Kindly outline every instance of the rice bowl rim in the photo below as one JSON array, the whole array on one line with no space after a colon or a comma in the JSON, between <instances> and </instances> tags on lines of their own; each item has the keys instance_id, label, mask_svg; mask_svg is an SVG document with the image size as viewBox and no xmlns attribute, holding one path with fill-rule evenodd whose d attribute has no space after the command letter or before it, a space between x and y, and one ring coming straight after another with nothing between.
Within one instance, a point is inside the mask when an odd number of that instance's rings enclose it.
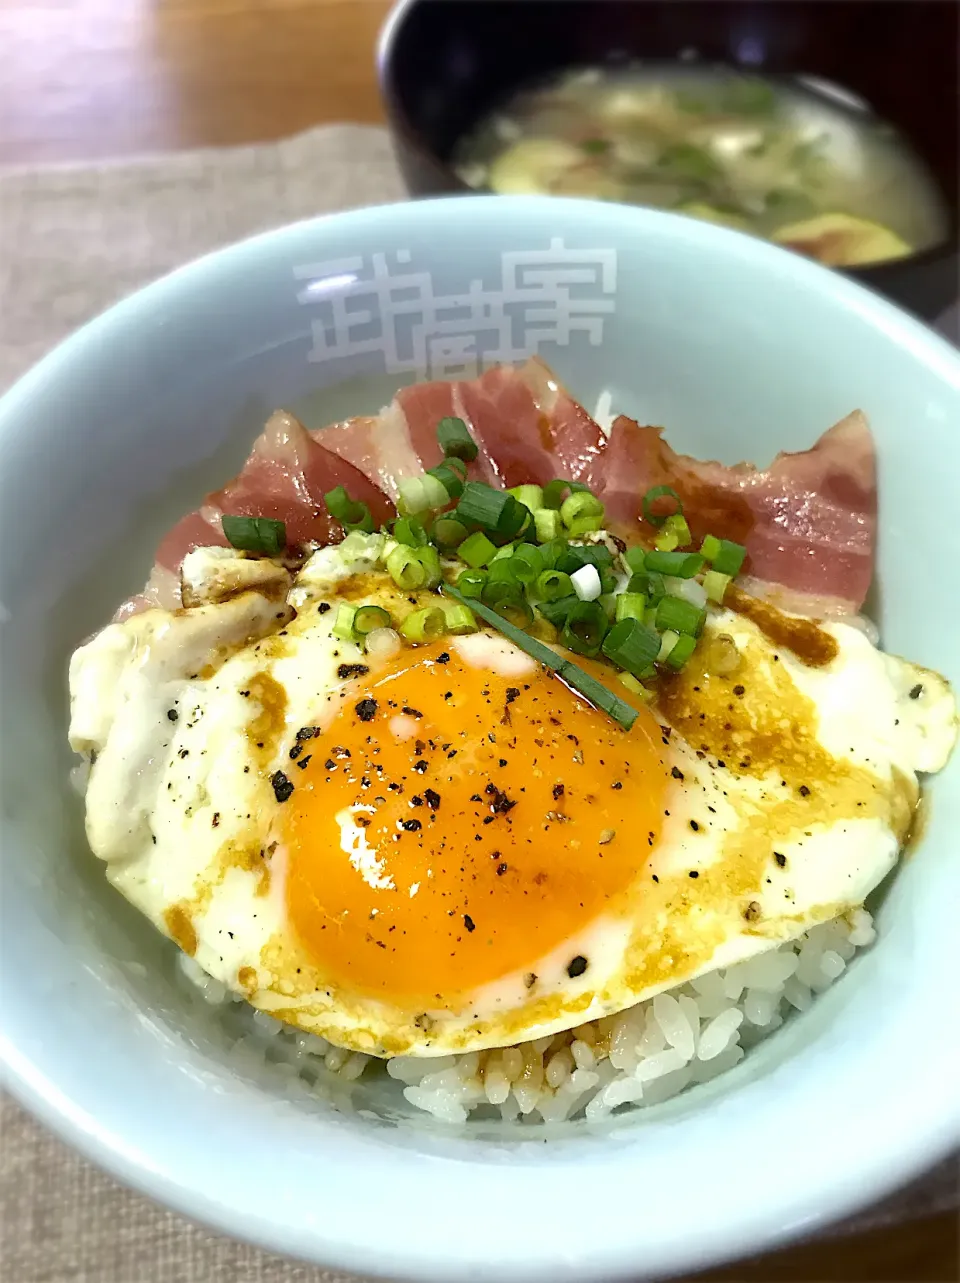
<instances>
[{"instance_id":1,"label":"rice bowl rim","mask_svg":"<svg viewBox=\"0 0 960 1283\"><path fill-rule=\"evenodd\" d=\"M110 1060L111 1090L106 1097L96 1064L75 1064L54 1036L44 1057L29 1058L11 1033L6 997L0 1049L11 1091L52 1129L125 1181L193 1218L275 1250L353 1271L453 1282L496 1269L504 1280L622 1278L692 1269L814 1229L888 1192L947 1153L960 1139L960 1101L946 1084L942 1066L960 1062L960 1033L944 1017L943 988L911 973L898 977L918 1027L929 1036L930 1054L911 1063L907 1092L897 1091L907 1072L895 1042L883 1048L883 1025L844 1027L842 1075L816 1051L824 1030L758 1079L747 1076L698 1113L695 1168L670 1114L611 1129L615 1134L557 1139L548 1146L503 1144L360 1126L342 1117L319 1118L308 1148L301 1114L274 1101L274 1154L281 1154L292 1189L305 1189L324 1217L296 1215L264 1197L236 1135L247 1092L242 1083L218 1083L218 1090L196 1092L196 1080L211 1079L208 1062L193 1048L178 1046L176 1062L159 1054L146 1075L131 1061ZM360 236L391 224L402 229L434 220L453 238L458 223L500 234L513 218L541 216L538 198L479 197L383 207L293 225L207 256L137 293L68 339L0 400L0 448L8 425L27 417L32 399L127 326L141 327L146 314L175 310L181 288L215 288L220 277L244 271L266 253L342 228ZM795 302L816 294L910 353L933 379L960 389L960 360L948 345L888 303L827 270L729 230L664 214L550 198L548 227L574 217L617 238L641 233L681 253L690 246L771 274ZM926 904L925 932L956 931L945 898ZM783 1102L791 1100L784 1148L769 1144L771 1118L784 1123ZM836 988L817 1002L824 1018L839 1017L844 1004ZM158 1099L177 1127L162 1129L140 1105ZM946 835L927 832L925 844L946 846ZM324 1149L324 1170L317 1172L316 1148ZM696 1241L690 1233L690 1212L698 1219Z\"/></svg>"}]
</instances>

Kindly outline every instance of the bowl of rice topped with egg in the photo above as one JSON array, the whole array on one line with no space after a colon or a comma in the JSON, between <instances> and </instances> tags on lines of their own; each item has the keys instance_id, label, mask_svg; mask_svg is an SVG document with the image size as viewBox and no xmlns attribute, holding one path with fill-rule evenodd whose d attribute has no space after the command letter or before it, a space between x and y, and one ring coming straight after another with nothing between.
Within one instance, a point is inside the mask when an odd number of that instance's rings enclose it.
<instances>
[{"instance_id":1,"label":"bowl of rice topped with egg","mask_svg":"<svg viewBox=\"0 0 960 1283\"><path fill-rule=\"evenodd\" d=\"M658 1277L751 1252L852 1212L933 1164L960 1139L960 1100L943 1071L960 1049L944 1011L955 963L959 607L949 591L958 479L950 444L960 418L960 356L931 332L854 284L755 238L654 211L540 197L476 198L359 211L279 230L194 263L117 306L60 347L0 400L3 643L4 759L4 1050L10 1088L31 1110L122 1179L216 1228L324 1265L414 1280ZM774 1181L760 1137L788 1136L789 1177Z\"/></svg>"}]
</instances>

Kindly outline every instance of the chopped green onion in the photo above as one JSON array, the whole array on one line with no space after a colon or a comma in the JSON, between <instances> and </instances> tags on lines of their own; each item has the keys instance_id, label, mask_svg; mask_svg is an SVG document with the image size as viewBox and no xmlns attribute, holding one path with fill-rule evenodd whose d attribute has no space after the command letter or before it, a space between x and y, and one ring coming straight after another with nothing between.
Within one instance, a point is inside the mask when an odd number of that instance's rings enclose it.
<instances>
[{"instance_id":1,"label":"chopped green onion","mask_svg":"<svg viewBox=\"0 0 960 1283\"><path fill-rule=\"evenodd\" d=\"M393 538L399 543L411 548L421 547L427 544L428 537L422 522L417 517L399 517L394 524L392 532Z\"/></svg>"},{"instance_id":2,"label":"chopped green onion","mask_svg":"<svg viewBox=\"0 0 960 1283\"><path fill-rule=\"evenodd\" d=\"M617 576L610 571L600 570L601 588L601 593L605 595L610 594L616 591L617 583Z\"/></svg>"},{"instance_id":3,"label":"chopped green onion","mask_svg":"<svg viewBox=\"0 0 960 1283\"><path fill-rule=\"evenodd\" d=\"M559 511L543 508L534 510L534 520L537 539L542 543L557 539L563 529Z\"/></svg>"},{"instance_id":4,"label":"chopped green onion","mask_svg":"<svg viewBox=\"0 0 960 1283\"><path fill-rule=\"evenodd\" d=\"M490 606L494 606L503 599L521 600L524 595L521 585L509 574L504 569L497 575L489 574L481 595L484 602Z\"/></svg>"},{"instance_id":5,"label":"chopped green onion","mask_svg":"<svg viewBox=\"0 0 960 1283\"><path fill-rule=\"evenodd\" d=\"M604 508L601 502L587 490L572 493L560 506L560 517L569 534L574 537L600 529L603 523Z\"/></svg>"},{"instance_id":6,"label":"chopped green onion","mask_svg":"<svg viewBox=\"0 0 960 1283\"><path fill-rule=\"evenodd\" d=\"M670 650L664 661L669 668L678 671L684 666L693 653L696 646L696 640L691 635L684 635L678 637L675 643Z\"/></svg>"},{"instance_id":7,"label":"chopped green onion","mask_svg":"<svg viewBox=\"0 0 960 1283\"><path fill-rule=\"evenodd\" d=\"M708 534L703 539L700 550L701 555L711 563L721 550L721 540L715 536Z\"/></svg>"},{"instance_id":8,"label":"chopped green onion","mask_svg":"<svg viewBox=\"0 0 960 1283\"><path fill-rule=\"evenodd\" d=\"M700 551L702 556L712 564L712 569L732 578L738 574L746 557L746 547L733 541L718 538L708 534L703 540Z\"/></svg>"},{"instance_id":9,"label":"chopped green onion","mask_svg":"<svg viewBox=\"0 0 960 1283\"><path fill-rule=\"evenodd\" d=\"M332 636L344 641L355 641L354 625L357 609L349 604L342 603L338 606L332 629Z\"/></svg>"},{"instance_id":10,"label":"chopped green onion","mask_svg":"<svg viewBox=\"0 0 960 1283\"><path fill-rule=\"evenodd\" d=\"M457 549L467 537L467 531L466 526L454 517L440 516L434 524L432 534L433 539L439 548L444 551Z\"/></svg>"},{"instance_id":11,"label":"chopped green onion","mask_svg":"<svg viewBox=\"0 0 960 1283\"><path fill-rule=\"evenodd\" d=\"M599 572L595 565L589 564L579 568L570 576L576 594L582 601L594 601L602 595L603 589Z\"/></svg>"},{"instance_id":12,"label":"chopped green onion","mask_svg":"<svg viewBox=\"0 0 960 1283\"><path fill-rule=\"evenodd\" d=\"M673 631L697 637L702 630L706 616L706 611L679 597L665 596L657 606L656 625L660 631Z\"/></svg>"},{"instance_id":13,"label":"chopped green onion","mask_svg":"<svg viewBox=\"0 0 960 1283\"><path fill-rule=\"evenodd\" d=\"M535 582L543 569L543 558L538 546L524 543L517 547L511 560L514 567L516 577L523 585L529 585Z\"/></svg>"},{"instance_id":14,"label":"chopped green onion","mask_svg":"<svg viewBox=\"0 0 960 1283\"><path fill-rule=\"evenodd\" d=\"M468 462L474 461L478 453L478 448L464 421L458 417L449 416L441 419L437 429L438 442L445 456L458 458Z\"/></svg>"},{"instance_id":15,"label":"chopped green onion","mask_svg":"<svg viewBox=\"0 0 960 1283\"><path fill-rule=\"evenodd\" d=\"M455 605L447 605L445 609L447 633L453 635L463 635L476 632L478 628L474 614L467 606L459 604Z\"/></svg>"},{"instance_id":16,"label":"chopped green onion","mask_svg":"<svg viewBox=\"0 0 960 1283\"><path fill-rule=\"evenodd\" d=\"M392 626L390 616L386 610L376 605L366 605L357 609L353 621L353 631L359 637L364 637L375 629L380 628L388 628Z\"/></svg>"},{"instance_id":17,"label":"chopped green onion","mask_svg":"<svg viewBox=\"0 0 960 1283\"><path fill-rule=\"evenodd\" d=\"M508 495L508 502L501 514L496 533L502 537L510 540L522 535L534 522L533 515L531 511L513 497Z\"/></svg>"},{"instance_id":18,"label":"chopped green onion","mask_svg":"<svg viewBox=\"0 0 960 1283\"><path fill-rule=\"evenodd\" d=\"M499 548L495 553L491 560L491 565L495 562L508 560L513 556L515 549L515 544L506 544Z\"/></svg>"},{"instance_id":19,"label":"chopped green onion","mask_svg":"<svg viewBox=\"0 0 960 1283\"><path fill-rule=\"evenodd\" d=\"M567 548L567 542L558 538L545 541L538 546L543 557L544 569L551 569L555 568L557 560Z\"/></svg>"},{"instance_id":20,"label":"chopped green onion","mask_svg":"<svg viewBox=\"0 0 960 1283\"><path fill-rule=\"evenodd\" d=\"M663 529L676 535L679 547L688 546L693 538L688 524L682 513L676 513L666 519Z\"/></svg>"},{"instance_id":21,"label":"chopped green onion","mask_svg":"<svg viewBox=\"0 0 960 1283\"><path fill-rule=\"evenodd\" d=\"M647 570L680 578L692 578L702 569L704 562L703 558L700 554L677 551L666 552L654 550L646 553L645 564Z\"/></svg>"},{"instance_id":22,"label":"chopped green onion","mask_svg":"<svg viewBox=\"0 0 960 1283\"><path fill-rule=\"evenodd\" d=\"M423 568L425 577L422 587L432 589L438 586L442 577L441 567L438 552L432 545L427 545L421 548L414 550L413 555Z\"/></svg>"},{"instance_id":23,"label":"chopped green onion","mask_svg":"<svg viewBox=\"0 0 960 1283\"><path fill-rule=\"evenodd\" d=\"M643 622L650 627L656 627L656 621L657 607L649 604L644 613Z\"/></svg>"},{"instance_id":24,"label":"chopped green onion","mask_svg":"<svg viewBox=\"0 0 960 1283\"><path fill-rule=\"evenodd\" d=\"M431 470L425 473L421 479L428 508L434 510L446 507L454 496L450 494L444 481ZM450 484L456 489L458 496L462 487L460 480L451 469L446 469L449 476ZM445 465L437 465L441 467Z\"/></svg>"},{"instance_id":25,"label":"chopped green onion","mask_svg":"<svg viewBox=\"0 0 960 1283\"><path fill-rule=\"evenodd\" d=\"M622 555L624 561L628 570L633 574L638 574L644 572L646 552L644 548L637 546L631 546L626 549Z\"/></svg>"},{"instance_id":26,"label":"chopped green onion","mask_svg":"<svg viewBox=\"0 0 960 1283\"><path fill-rule=\"evenodd\" d=\"M603 654L619 667L636 675L645 672L658 656L661 646L661 640L656 630L646 627L638 618L625 618L614 624L604 638L602 645Z\"/></svg>"},{"instance_id":27,"label":"chopped green onion","mask_svg":"<svg viewBox=\"0 0 960 1283\"><path fill-rule=\"evenodd\" d=\"M626 619L631 619L643 620L647 602L646 594L627 591L615 597L615 617L617 622Z\"/></svg>"},{"instance_id":28,"label":"chopped green onion","mask_svg":"<svg viewBox=\"0 0 960 1283\"><path fill-rule=\"evenodd\" d=\"M566 573L571 574L585 565L592 565L600 571L605 571L611 569L613 565L613 556L604 544L595 544L586 546L568 545L558 556L556 562L556 568L562 570Z\"/></svg>"},{"instance_id":29,"label":"chopped green onion","mask_svg":"<svg viewBox=\"0 0 960 1283\"><path fill-rule=\"evenodd\" d=\"M422 644L435 639L443 634L446 628L446 616L444 611L438 607L428 607L412 613L406 617L400 625L399 632L408 641L415 644Z\"/></svg>"},{"instance_id":30,"label":"chopped green onion","mask_svg":"<svg viewBox=\"0 0 960 1283\"><path fill-rule=\"evenodd\" d=\"M569 574L553 569L543 571L538 577L535 584L535 592L536 596L546 602L551 602L573 595L573 586Z\"/></svg>"},{"instance_id":31,"label":"chopped green onion","mask_svg":"<svg viewBox=\"0 0 960 1283\"><path fill-rule=\"evenodd\" d=\"M533 618L532 610L524 598L521 586L515 578L508 576L510 567L508 562L500 562L501 571L499 576L493 575L494 566L482 592L483 604L496 611L498 615L509 620L522 628L527 627Z\"/></svg>"},{"instance_id":32,"label":"chopped green onion","mask_svg":"<svg viewBox=\"0 0 960 1283\"><path fill-rule=\"evenodd\" d=\"M675 531L663 529L656 537L654 542L655 547L658 551L671 552L678 548L680 542L678 534Z\"/></svg>"},{"instance_id":33,"label":"chopped green onion","mask_svg":"<svg viewBox=\"0 0 960 1283\"><path fill-rule=\"evenodd\" d=\"M403 514L415 514L428 511L432 506L428 498L423 477L407 477L399 480L399 495L398 510Z\"/></svg>"},{"instance_id":34,"label":"chopped green onion","mask_svg":"<svg viewBox=\"0 0 960 1283\"><path fill-rule=\"evenodd\" d=\"M684 579L668 576L664 578L667 595L681 598L700 609L706 606L708 598L704 587L696 578Z\"/></svg>"},{"instance_id":35,"label":"chopped green onion","mask_svg":"<svg viewBox=\"0 0 960 1283\"><path fill-rule=\"evenodd\" d=\"M519 502L535 513L543 508L543 489L537 485L525 484L509 489L508 493Z\"/></svg>"},{"instance_id":36,"label":"chopped green onion","mask_svg":"<svg viewBox=\"0 0 960 1283\"><path fill-rule=\"evenodd\" d=\"M470 567L475 569L487 564L496 553L496 546L480 531L468 536L460 545L457 551L458 557Z\"/></svg>"},{"instance_id":37,"label":"chopped green onion","mask_svg":"<svg viewBox=\"0 0 960 1283\"><path fill-rule=\"evenodd\" d=\"M739 574L746 556L746 548L742 545L732 541L721 539L719 550L712 559L712 569L722 574L728 575L732 578Z\"/></svg>"},{"instance_id":38,"label":"chopped green onion","mask_svg":"<svg viewBox=\"0 0 960 1283\"><path fill-rule=\"evenodd\" d=\"M333 517L348 531L360 530L371 534L375 528L369 508L365 503L351 499L341 484L323 496L326 507Z\"/></svg>"},{"instance_id":39,"label":"chopped green onion","mask_svg":"<svg viewBox=\"0 0 960 1283\"><path fill-rule=\"evenodd\" d=\"M575 492L582 491L588 491L588 487L584 484L563 479L557 479L550 482L543 490L543 507L559 511L567 491Z\"/></svg>"},{"instance_id":40,"label":"chopped green onion","mask_svg":"<svg viewBox=\"0 0 960 1283\"><path fill-rule=\"evenodd\" d=\"M419 589L426 583L426 569L413 549L401 544L392 550L386 561L386 569L397 586L404 590Z\"/></svg>"},{"instance_id":41,"label":"chopped green onion","mask_svg":"<svg viewBox=\"0 0 960 1283\"><path fill-rule=\"evenodd\" d=\"M229 544L237 549L262 554L268 556L277 556L282 553L286 545L286 531L285 522L269 518L223 515L221 519L222 531Z\"/></svg>"},{"instance_id":42,"label":"chopped green onion","mask_svg":"<svg viewBox=\"0 0 960 1283\"><path fill-rule=\"evenodd\" d=\"M659 572L643 570L633 575L627 584L627 591L633 593L643 592L648 597L648 604L655 605L666 593L664 578Z\"/></svg>"},{"instance_id":43,"label":"chopped green onion","mask_svg":"<svg viewBox=\"0 0 960 1283\"><path fill-rule=\"evenodd\" d=\"M487 581L487 572L479 569L467 569L460 574L456 581L458 588L464 597L479 598Z\"/></svg>"},{"instance_id":44,"label":"chopped green onion","mask_svg":"<svg viewBox=\"0 0 960 1283\"><path fill-rule=\"evenodd\" d=\"M555 599L551 601L542 601L538 606L540 613L551 623L559 627L565 623L569 614L579 601L574 593L569 596Z\"/></svg>"},{"instance_id":45,"label":"chopped green onion","mask_svg":"<svg viewBox=\"0 0 960 1283\"><path fill-rule=\"evenodd\" d=\"M665 523L669 515L683 515L682 503L678 494L672 487L665 485L659 485L650 488L643 497L642 504L643 517L649 524L659 527ZM660 512L654 510L654 506L659 499L670 498L675 502L675 508L670 512Z\"/></svg>"},{"instance_id":46,"label":"chopped green onion","mask_svg":"<svg viewBox=\"0 0 960 1283\"><path fill-rule=\"evenodd\" d=\"M426 476L440 482L444 489L447 501L457 500L462 494L464 487L463 479L449 464L445 462L427 470Z\"/></svg>"},{"instance_id":47,"label":"chopped green onion","mask_svg":"<svg viewBox=\"0 0 960 1283\"><path fill-rule=\"evenodd\" d=\"M470 481L465 486L455 514L457 518L469 527L474 526L479 527L488 534L499 530L502 516L511 504L516 505L516 500L505 492L496 490L482 482Z\"/></svg>"},{"instance_id":48,"label":"chopped green onion","mask_svg":"<svg viewBox=\"0 0 960 1283\"><path fill-rule=\"evenodd\" d=\"M520 587L520 582L517 575L513 557L509 556L505 558L494 558L490 563L488 571L489 582L505 582L510 584L519 591Z\"/></svg>"},{"instance_id":49,"label":"chopped green onion","mask_svg":"<svg viewBox=\"0 0 960 1283\"><path fill-rule=\"evenodd\" d=\"M614 622L616 617L616 609L617 597L611 592L604 592L597 600L603 609L608 623Z\"/></svg>"},{"instance_id":50,"label":"chopped green onion","mask_svg":"<svg viewBox=\"0 0 960 1283\"><path fill-rule=\"evenodd\" d=\"M680 634L674 631L668 631L662 634L660 648L656 660L659 663L665 663L675 645L680 639Z\"/></svg>"},{"instance_id":51,"label":"chopped green onion","mask_svg":"<svg viewBox=\"0 0 960 1283\"><path fill-rule=\"evenodd\" d=\"M629 730L633 725L637 716L636 710L606 688L603 684L566 657L558 654L546 645L497 616L496 612L480 604L474 607L477 614L487 622L498 628L511 641L540 663L554 672L571 687L576 690L595 707L606 713L624 729ZM444 592L458 598L457 588L445 585Z\"/></svg>"},{"instance_id":52,"label":"chopped green onion","mask_svg":"<svg viewBox=\"0 0 960 1283\"><path fill-rule=\"evenodd\" d=\"M594 656L599 653L602 642L607 629L607 621L602 607L595 601L579 601L570 611L566 618L561 635L562 643L574 652L587 656Z\"/></svg>"},{"instance_id":53,"label":"chopped green onion","mask_svg":"<svg viewBox=\"0 0 960 1283\"><path fill-rule=\"evenodd\" d=\"M722 603L726 590L731 581L731 576L712 570L704 574L703 586L709 600L718 603Z\"/></svg>"},{"instance_id":54,"label":"chopped green onion","mask_svg":"<svg viewBox=\"0 0 960 1283\"><path fill-rule=\"evenodd\" d=\"M513 624L516 628L525 629L533 622L533 611L529 604L521 597L505 597L491 606L497 615Z\"/></svg>"},{"instance_id":55,"label":"chopped green onion","mask_svg":"<svg viewBox=\"0 0 960 1283\"><path fill-rule=\"evenodd\" d=\"M650 694L638 679L629 672L622 672L618 674L618 679L621 684L634 695L643 698L648 698Z\"/></svg>"}]
</instances>

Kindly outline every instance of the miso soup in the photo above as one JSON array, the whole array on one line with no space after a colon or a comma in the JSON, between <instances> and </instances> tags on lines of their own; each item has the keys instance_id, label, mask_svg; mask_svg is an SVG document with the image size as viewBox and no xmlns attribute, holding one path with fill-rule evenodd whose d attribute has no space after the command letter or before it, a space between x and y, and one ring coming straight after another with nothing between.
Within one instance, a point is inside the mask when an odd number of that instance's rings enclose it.
<instances>
[{"instance_id":1,"label":"miso soup","mask_svg":"<svg viewBox=\"0 0 960 1283\"><path fill-rule=\"evenodd\" d=\"M654 206L718 222L774 240L834 267L889 261L937 245L947 234L947 211L936 183L904 138L856 99L835 87L812 80L764 78L692 65L673 64L570 72L520 91L481 122L459 145L453 163L467 184L501 193L550 193L582 196Z\"/></svg>"}]
</instances>

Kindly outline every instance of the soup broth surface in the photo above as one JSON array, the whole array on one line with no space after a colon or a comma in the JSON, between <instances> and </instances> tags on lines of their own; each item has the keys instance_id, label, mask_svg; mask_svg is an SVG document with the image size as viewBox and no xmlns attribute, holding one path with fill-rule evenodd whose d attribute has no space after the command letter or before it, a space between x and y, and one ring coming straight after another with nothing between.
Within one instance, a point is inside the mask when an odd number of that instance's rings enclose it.
<instances>
[{"instance_id":1,"label":"soup broth surface","mask_svg":"<svg viewBox=\"0 0 960 1283\"><path fill-rule=\"evenodd\" d=\"M934 180L904 138L857 99L837 87L815 80L775 80L721 69L671 64L571 71L520 90L461 141L453 162L467 184L504 193L548 193L582 196L660 207L721 223L774 240L834 267L897 259L937 245L947 234L946 208Z\"/></svg>"}]
</instances>

